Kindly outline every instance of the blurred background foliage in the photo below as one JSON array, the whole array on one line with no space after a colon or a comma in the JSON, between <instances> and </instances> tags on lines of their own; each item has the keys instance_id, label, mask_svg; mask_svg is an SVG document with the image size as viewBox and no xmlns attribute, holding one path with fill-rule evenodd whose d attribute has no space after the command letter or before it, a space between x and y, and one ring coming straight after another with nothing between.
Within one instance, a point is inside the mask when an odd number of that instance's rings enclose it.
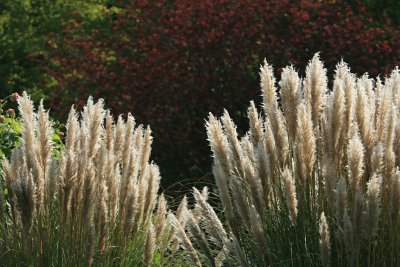
<instances>
[{"instance_id":1,"label":"blurred background foliage","mask_svg":"<svg viewBox=\"0 0 400 267\"><path fill-rule=\"evenodd\" d=\"M43 72L43 67L47 65L47 37L55 33L62 33L65 24L71 20L76 12L80 13L82 20L86 21L88 26L98 18L102 16L101 8L104 7L105 1L84 1L78 0L74 1L60 0L1 0L0 5L0 78L1 97L8 95L15 91L28 90L36 99L43 98L48 99L48 88L55 84L48 74Z\"/></svg>"},{"instance_id":2,"label":"blurred background foliage","mask_svg":"<svg viewBox=\"0 0 400 267\"><path fill-rule=\"evenodd\" d=\"M264 57L276 67L276 74L280 75L281 67L291 63L302 72L315 52L321 51L321 55L331 76L337 62L343 57L355 73L367 71L372 75L387 76L391 69L400 63L400 3L395 0L332 1L246 0L201 0L197 1L169 0L148 1L141 0L1 0L0 5L0 99L14 92L28 91L36 101L44 97L46 106L51 108L52 116L63 121L71 105L82 107L88 96L105 98L106 103L114 114L132 112L139 123L150 124L154 133L153 158L161 167L165 187L178 183L208 182L210 178L211 161L205 133L204 120L210 111L220 115L224 106L239 124L239 132L245 132L247 102L253 99L260 103L258 71Z\"/></svg>"}]
</instances>

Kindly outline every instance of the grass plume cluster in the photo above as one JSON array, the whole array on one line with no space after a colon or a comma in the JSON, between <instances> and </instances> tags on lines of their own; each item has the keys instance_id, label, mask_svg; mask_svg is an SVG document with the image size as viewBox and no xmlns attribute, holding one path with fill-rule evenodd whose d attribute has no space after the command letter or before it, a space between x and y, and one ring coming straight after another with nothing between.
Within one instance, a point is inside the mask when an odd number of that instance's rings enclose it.
<instances>
[{"instance_id":1,"label":"grass plume cluster","mask_svg":"<svg viewBox=\"0 0 400 267\"><path fill-rule=\"evenodd\" d=\"M381 78L371 79L366 74L358 79L343 61L337 65L332 89L328 90L327 74L317 53L308 64L304 78L300 77L292 65L283 69L281 80L277 85L271 66L266 62L261 67L261 85L263 100L263 112L259 112L252 101L248 109L249 131L243 137L239 137L235 125L227 111L219 119L210 113L206 126L208 137L214 158L213 171L226 222L213 216L214 212L199 192L195 190L196 204L199 208L200 221L205 221L201 232L193 227L188 227L188 231L204 255L209 255L209 246L232 257L226 258L228 265L257 266L375 266L379 265L396 266L400 264L399 208L400 204L400 126L399 122L400 73L398 67L383 82ZM213 266L218 265L213 257L209 262ZM222 233L217 239L212 233ZM210 240L204 243L204 236Z\"/></svg>"},{"instance_id":2,"label":"grass plume cluster","mask_svg":"<svg viewBox=\"0 0 400 267\"><path fill-rule=\"evenodd\" d=\"M66 126L67 132L65 148L59 157L54 156L52 140L53 128L48 114L41 103L36 113L31 99L25 93L19 101L19 109L22 120L22 130L21 147L14 149L10 160L4 159L2 165L5 179L4 184L6 190L1 189L0 200L0 262L6 266L117 266L160 265L168 261L171 253L166 250L173 239L172 229L167 223L167 206L164 196L158 194L160 179L159 168L149 161L152 139L150 129L135 125L135 119L129 114L125 120L120 116L117 121L104 109L102 99L95 103L90 97L80 116L72 107Z\"/></svg>"}]
</instances>

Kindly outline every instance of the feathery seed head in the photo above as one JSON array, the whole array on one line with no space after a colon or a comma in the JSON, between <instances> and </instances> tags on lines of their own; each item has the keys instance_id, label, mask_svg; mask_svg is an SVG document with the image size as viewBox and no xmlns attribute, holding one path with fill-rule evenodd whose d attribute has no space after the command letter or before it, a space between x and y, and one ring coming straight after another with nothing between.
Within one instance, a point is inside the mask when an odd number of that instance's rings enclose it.
<instances>
[{"instance_id":1,"label":"feathery seed head","mask_svg":"<svg viewBox=\"0 0 400 267\"><path fill-rule=\"evenodd\" d=\"M229 172L228 168L229 160L229 147L228 140L224 132L221 124L219 120L217 120L210 112L208 121L206 123L207 134L208 138L215 161L220 162L220 164L224 164L224 168L226 172Z\"/></svg>"},{"instance_id":2,"label":"feathery seed head","mask_svg":"<svg viewBox=\"0 0 400 267\"><path fill-rule=\"evenodd\" d=\"M146 240L144 257L146 266L152 266L153 259L156 246L155 244L156 242L156 236L154 228L154 225L150 222L147 232Z\"/></svg>"},{"instance_id":3,"label":"feathery seed head","mask_svg":"<svg viewBox=\"0 0 400 267\"><path fill-rule=\"evenodd\" d=\"M348 160L348 167L349 175L351 179L352 188L355 189L361 182L364 171L363 166L364 168L364 147L359 136L357 132L355 132L349 141L348 146L347 154Z\"/></svg>"},{"instance_id":4,"label":"feathery seed head","mask_svg":"<svg viewBox=\"0 0 400 267\"><path fill-rule=\"evenodd\" d=\"M286 118L289 136L290 140L294 142L296 134L296 130L297 108L300 103L301 103L302 99L302 92L301 81L295 69L291 65L290 67L284 68L282 74L280 83L282 103L283 110Z\"/></svg>"},{"instance_id":5,"label":"feathery seed head","mask_svg":"<svg viewBox=\"0 0 400 267\"><path fill-rule=\"evenodd\" d=\"M308 111L312 113L312 121L314 126L317 127L320 114L326 104L326 99L325 95L327 91L327 81L326 70L323 65L319 57L319 53L316 53L312 59L309 63L306 68L306 77L304 83L304 87L306 104Z\"/></svg>"},{"instance_id":6,"label":"feathery seed head","mask_svg":"<svg viewBox=\"0 0 400 267\"><path fill-rule=\"evenodd\" d=\"M297 211L297 202L296 191L295 182L288 168L285 168L282 173L283 180L285 187L285 194L290 217L292 225L296 225Z\"/></svg>"},{"instance_id":7,"label":"feathery seed head","mask_svg":"<svg viewBox=\"0 0 400 267\"><path fill-rule=\"evenodd\" d=\"M248 115L250 127L250 133L251 141L254 146L256 146L261 142L263 134L263 126L262 121L260 117L253 101L251 101L248 110Z\"/></svg>"},{"instance_id":8,"label":"feathery seed head","mask_svg":"<svg viewBox=\"0 0 400 267\"><path fill-rule=\"evenodd\" d=\"M378 143L375 147L372 154L371 159L371 172L374 173L379 173L381 169L383 162L383 152L384 154L383 148L381 143Z\"/></svg>"},{"instance_id":9,"label":"feathery seed head","mask_svg":"<svg viewBox=\"0 0 400 267\"><path fill-rule=\"evenodd\" d=\"M343 87L343 80L336 79L334 83L334 88L333 93L329 99L328 108L329 112L328 113L328 131L327 129L328 138L327 142L329 145L329 150L332 156L336 158L340 155L340 148L339 141L343 126L344 122L343 120L345 113L345 97Z\"/></svg>"},{"instance_id":10,"label":"feathery seed head","mask_svg":"<svg viewBox=\"0 0 400 267\"><path fill-rule=\"evenodd\" d=\"M367 206L366 223L365 227L366 231L365 232L368 237L375 235L377 230L379 226L379 219L381 211L381 203L380 199L381 193L381 177L375 174L374 173L367 185Z\"/></svg>"},{"instance_id":11,"label":"feathery seed head","mask_svg":"<svg viewBox=\"0 0 400 267\"><path fill-rule=\"evenodd\" d=\"M324 266L330 266L330 238L329 227L324 212L322 212L321 215L319 225L320 243L321 259Z\"/></svg>"},{"instance_id":12,"label":"feathery seed head","mask_svg":"<svg viewBox=\"0 0 400 267\"><path fill-rule=\"evenodd\" d=\"M390 78L390 82L392 89L392 94L393 100L395 105L398 106L400 94L400 70L398 66L391 72Z\"/></svg>"},{"instance_id":13,"label":"feathery seed head","mask_svg":"<svg viewBox=\"0 0 400 267\"><path fill-rule=\"evenodd\" d=\"M313 130L313 123L311 117L311 115L308 111L305 104L301 103L298 108L298 112L297 123L298 127L297 132L297 137L295 145L296 149L297 162L299 166L300 173L300 177L304 180L311 177L313 169L316 156L315 154L316 144L315 136Z\"/></svg>"},{"instance_id":14,"label":"feathery seed head","mask_svg":"<svg viewBox=\"0 0 400 267\"><path fill-rule=\"evenodd\" d=\"M266 60L264 60L264 65L260 67L260 72L261 84L260 82L262 92L263 100L264 110L274 110L277 108L276 97L275 79L272 66L268 64Z\"/></svg>"}]
</instances>

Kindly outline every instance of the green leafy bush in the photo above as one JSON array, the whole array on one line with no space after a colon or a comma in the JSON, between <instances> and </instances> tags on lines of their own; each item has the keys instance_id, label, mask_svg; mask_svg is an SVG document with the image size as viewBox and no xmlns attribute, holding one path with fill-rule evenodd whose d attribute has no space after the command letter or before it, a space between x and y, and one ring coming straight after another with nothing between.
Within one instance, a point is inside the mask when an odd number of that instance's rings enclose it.
<instances>
[{"instance_id":1,"label":"green leafy bush","mask_svg":"<svg viewBox=\"0 0 400 267\"><path fill-rule=\"evenodd\" d=\"M61 0L26 0L22 1L6 0L1 0L0 5L0 97L1 99L17 90L28 90L35 99L48 98L49 90L55 86L55 80L49 77L47 73L43 72L43 68L49 64L48 51L47 47L52 42L47 38L57 33L61 33L63 29L63 25L68 22L78 14L80 14L85 23L86 28L91 29L90 24L99 20L106 1L102 0L92 0L88 1L80 0L71 1Z\"/></svg>"},{"instance_id":2,"label":"green leafy bush","mask_svg":"<svg viewBox=\"0 0 400 267\"><path fill-rule=\"evenodd\" d=\"M21 132L21 130L19 122L12 118L6 118L5 119L3 115L0 115L0 128L0 156L2 157L4 156L9 157L11 154L12 149L19 144L19 139Z\"/></svg>"}]
</instances>

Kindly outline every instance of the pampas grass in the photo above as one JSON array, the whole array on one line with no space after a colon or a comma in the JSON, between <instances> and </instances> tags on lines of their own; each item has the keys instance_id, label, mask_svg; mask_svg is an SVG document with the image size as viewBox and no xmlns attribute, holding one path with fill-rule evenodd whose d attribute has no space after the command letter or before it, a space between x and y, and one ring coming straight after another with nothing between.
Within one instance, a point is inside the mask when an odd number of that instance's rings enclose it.
<instances>
[{"instance_id":1,"label":"pampas grass","mask_svg":"<svg viewBox=\"0 0 400 267\"><path fill-rule=\"evenodd\" d=\"M359 78L352 74L347 64L342 61L337 65L332 90L328 90L326 71L317 53L308 64L304 79L300 76L292 66L283 69L278 91L272 66L265 61L260 71L264 113L260 114L252 101L248 110L249 130L243 137L238 136L235 125L226 110L220 120L211 114L206 124L207 132L214 158L214 174L226 222L220 219L227 233L226 247L231 258L226 264L248 266L374 266L378 265L395 266L400 265L400 235L398 230L399 210L399 142L400 136L398 99L400 84L398 67L383 81L378 78L374 80L365 75ZM221 223L202 228L209 234L209 242L213 243L213 232L220 231ZM200 238L198 230L192 227L187 231ZM202 212L200 220L212 220L207 213ZM201 209L209 211L202 202Z\"/></svg>"},{"instance_id":2,"label":"pampas grass","mask_svg":"<svg viewBox=\"0 0 400 267\"><path fill-rule=\"evenodd\" d=\"M95 102L90 97L80 116L72 106L68 117L66 143L59 157L55 157L52 136L54 132L51 121L41 102L36 113L33 103L25 92L18 102L22 121L22 131L21 146L14 149L10 160L3 159L2 166L7 195L3 196L4 190L0 194L0 266L103 266L172 265L180 261L178 254L174 254L176 259L172 258L169 244L175 239L174 231L167 223L167 205L164 197L158 194L160 182L160 174L157 166L149 160L152 140L150 128L136 127L133 116L128 114L126 122L120 115L116 124L110 114L106 111L102 100Z\"/></svg>"}]
</instances>

